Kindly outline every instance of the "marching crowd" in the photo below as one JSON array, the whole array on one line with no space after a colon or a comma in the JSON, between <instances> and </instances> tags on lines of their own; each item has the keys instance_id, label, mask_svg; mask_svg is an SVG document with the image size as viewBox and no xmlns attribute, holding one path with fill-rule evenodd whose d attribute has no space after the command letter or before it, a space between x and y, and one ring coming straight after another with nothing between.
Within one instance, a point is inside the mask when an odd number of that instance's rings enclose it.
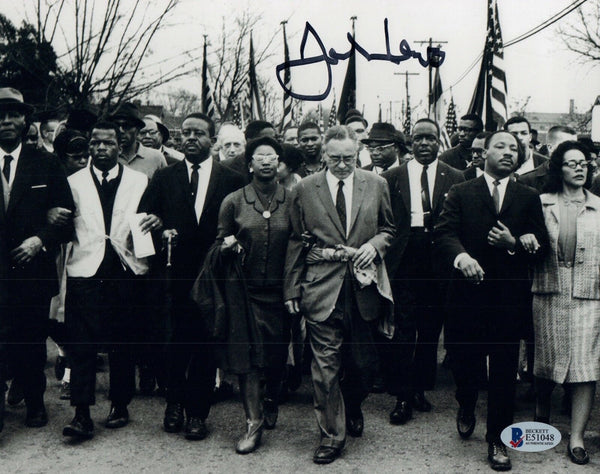
<instances>
[{"instance_id":1,"label":"marching crowd","mask_svg":"<svg viewBox=\"0 0 600 474\"><path fill-rule=\"evenodd\" d=\"M473 434L478 390L486 388L488 460L493 470L511 470L511 461L499 435L513 420L520 341L524 342L535 402L534 421L550 423L550 397L556 384L562 384L572 411L568 455L576 465L590 462L583 440L600 374L600 199L594 143L562 125L550 128L542 149L525 117L511 117L498 132L484 132L481 118L471 113L460 118L456 145L440 154L440 126L428 117L416 120L408 137L388 123L369 124L357 109L348 111L343 124L323 131L312 121L278 132L270 122L252 121L243 131L230 122L217 125L203 113L191 113L181 122L181 143L174 147L168 130L156 115L142 116L136 104L126 103L102 119L85 110L72 110L65 120L43 115L37 128L33 109L17 89L0 87L0 187L0 379L10 404L25 399L27 427L42 427L48 423L44 402L47 337L59 346L57 372L64 376L62 398L69 399L75 413L62 435L84 440L94 436L90 407L95 404L97 354L108 353L110 410L105 427L119 429L129 423L128 406L136 392L136 365L142 392L158 390L166 398L163 429L194 441L207 437L206 417L224 373L237 375L247 426L235 449L240 455L259 448L263 431L275 428L284 391L298 389L303 364L309 361L320 442L312 460L320 465L332 462L342 453L347 436L360 437L365 427L361 405L371 391L386 391L397 398L389 423L405 424L413 412L433 409L425 394L434 388L441 329L456 388L458 434L466 440ZM0 431L5 407L5 396L0 397Z\"/></svg>"}]
</instances>

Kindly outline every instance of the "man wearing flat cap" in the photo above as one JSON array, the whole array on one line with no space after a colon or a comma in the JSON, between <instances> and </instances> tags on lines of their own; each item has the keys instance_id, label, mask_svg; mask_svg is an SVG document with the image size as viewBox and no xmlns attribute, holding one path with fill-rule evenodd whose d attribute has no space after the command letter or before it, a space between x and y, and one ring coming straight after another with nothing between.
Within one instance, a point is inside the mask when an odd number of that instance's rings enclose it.
<instances>
[{"instance_id":1,"label":"man wearing flat cap","mask_svg":"<svg viewBox=\"0 0 600 474\"><path fill-rule=\"evenodd\" d=\"M396 330L393 339L387 346L388 389L397 399L396 406L390 414L390 424L405 424L412 416L412 409L427 411L432 409L423 392L434 388L437 363L437 346L443 320L440 279L432 258L432 231L439 217L446 196L451 186L464 180L463 173L438 160L440 130L437 123L429 119L420 119L414 124L412 138L412 150L414 159L383 173L383 177L388 181L395 224L397 232L385 259L393 291Z\"/></svg>"},{"instance_id":2,"label":"man wearing flat cap","mask_svg":"<svg viewBox=\"0 0 600 474\"><path fill-rule=\"evenodd\" d=\"M0 386L3 386L7 374L1 373L7 362L10 367L18 368L15 375L23 389L27 410L25 424L30 427L42 427L48 423L43 397L46 385L44 370L46 359L46 344L50 298L58 292L55 259L59 244L69 240L71 227L48 223L47 214L50 209L59 207L73 211L73 200L65 173L55 156L22 143L29 126L28 119L34 108L24 102L22 94L16 89L5 87L0 89L0 205L0 261L9 263L6 269L6 303L0 312Z\"/></svg>"},{"instance_id":3,"label":"man wearing flat cap","mask_svg":"<svg viewBox=\"0 0 600 474\"><path fill-rule=\"evenodd\" d=\"M164 145L169 140L170 134L168 129L156 115L145 115L143 119L145 125L139 132L140 141L142 145L148 148L156 149L162 153L168 166L169 165L182 161L184 158L184 154L174 149Z\"/></svg>"},{"instance_id":4,"label":"man wearing flat cap","mask_svg":"<svg viewBox=\"0 0 600 474\"><path fill-rule=\"evenodd\" d=\"M392 124L380 122L373 124L371 129L367 138L363 138L361 141L370 155L371 163L363 167L363 169L375 172L377 174L381 174L389 169L397 167L404 162L404 157L408 154L408 150L403 133L396 130Z\"/></svg>"},{"instance_id":5,"label":"man wearing flat cap","mask_svg":"<svg viewBox=\"0 0 600 474\"><path fill-rule=\"evenodd\" d=\"M125 166L145 174L150 180L158 169L166 167L167 163L164 156L157 150L149 148L138 142L139 131L147 125L142 119L138 108L135 104L127 102L122 104L109 118L110 120L118 125L120 129L120 145L122 150L118 161Z\"/></svg>"}]
</instances>

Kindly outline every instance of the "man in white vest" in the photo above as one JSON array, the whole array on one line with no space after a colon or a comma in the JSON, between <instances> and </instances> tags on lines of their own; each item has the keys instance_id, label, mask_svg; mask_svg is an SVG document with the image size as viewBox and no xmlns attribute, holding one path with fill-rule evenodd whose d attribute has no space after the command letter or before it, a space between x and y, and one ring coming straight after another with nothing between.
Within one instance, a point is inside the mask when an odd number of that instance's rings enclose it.
<instances>
[{"instance_id":1,"label":"man in white vest","mask_svg":"<svg viewBox=\"0 0 600 474\"><path fill-rule=\"evenodd\" d=\"M139 331L144 310L141 297L146 274L149 269L147 259L135 257L131 236L130 219L137 213L138 205L148 183L147 176L118 163L120 129L112 122L98 122L92 130L89 145L92 165L71 175L69 181L75 202L74 223L75 234L72 251L67 260L67 290L65 308L65 321L70 338L71 378L71 404L76 410L74 419L63 429L63 435L85 439L92 437L94 429L88 406L95 404L95 376L96 354L100 344L107 346L109 352L110 380L109 396L111 407L106 423L106 428L121 428L130 421L127 407L135 392L134 344L135 334ZM162 223L157 216L147 215L139 224L143 232L161 229Z\"/></svg>"}]
</instances>

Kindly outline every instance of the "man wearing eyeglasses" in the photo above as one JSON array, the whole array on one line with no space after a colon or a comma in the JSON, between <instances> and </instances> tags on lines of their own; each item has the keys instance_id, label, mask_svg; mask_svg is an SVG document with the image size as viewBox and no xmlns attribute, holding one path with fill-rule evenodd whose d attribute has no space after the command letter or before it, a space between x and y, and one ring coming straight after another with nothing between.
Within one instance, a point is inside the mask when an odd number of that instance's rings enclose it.
<instances>
[{"instance_id":1,"label":"man wearing eyeglasses","mask_svg":"<svg viewBox=\"0 0 600 474\"><path fill-rule=\"evenodd\" d=\"M483 131L483 122L479 116L475 114L467 114L460 118L458 129L459 144L452 148L444 152L440 155L439 160L459 170L465 170L471 161L471 156L470 149L473 141L477 134Z\"/></svg>"},{"instance_id":2,"label":"man wearing eyeglasses","mask_svg":"<svg viewBox=\"0 0 600 474\"><path fill-rule=\"evenodd\" d=\"M183 153L164 145L170 139L170 134L168 129L156 115L147 115L143 118L144 126L140 131L139 134L140 141L143 146L148 148L155 149L162 153L168 165L181 161L184 157Z\"/></svg>"},{"instance_id":3,"label":"man wearing eyeglasses","mask_svg":"<svg viewBox=\"0 0 600 474\"><path fill-rule=\"evenodd\" d=\"M139 131L145 127L145 124L141 117L138 107L132 103L124 103L108 118L120 127L120 141L121 153L119 157L119 162L125 166L145 174L150 180L156 171L167 166L165 158L159 151L147 147L138 142Z\"/></svg>"},{"instance_id":4,"label":"man wearing eyeglasses","mask_svg":"<svg viewBox=\"0 0 600 474\"><path fill-rule=\"evenodd\" d=\"M438 342L443 322L442 299L445 290L435 269L432 251L432 232L441 212L446 194L453 185L464 181L462 173L437 159L440 142L440 131L437 123L429 119L420 119L414 124L412 138L412 150L414 159L381 175L388 181L397 234L386 256L386 263L391 280L395 304L395 331L393 340L384 345L389 393L396 397L396 404L389 417L391 424L403 424L411 419L413 409L423 412L429 411L433 408L423 392L434 389L436 375Z\"/></svg>"},{"instance_id":5,"label":"man wearing eyeglasses","mask_svg":"<svg viewBox=\"0 0 600 474\"><path fill-rule=\"evenodd\" d=\"M372 171L379 175L389 169L399 166L404 157L408 152L402 132L397 131L393 125L388 123L374 123L367 138L360 140L365 146L370 155L371 163L362 168L366 170Z\"/></svg>"},{"instance_id":6,"label":"man wearing eyeglasses","mask_svg":"<svg viewBox=\"0 0 600 474\"><path fill-rule=\"evenodd\" d=\"M203 113L192 113L185 118L182 125L182 149L185 155L184 160L166 168L158 170L149 185L140 205L140 211L156 215L163 221L165 230L157 237L160 242L156 247L163 249L153 265L158 278L164 278L169 244L172 245L171 264L172 296L173 302L169 317L171 333L167 343L167 371L168 375L166 397L167 404L164 419L164 430L170 433L182 431L184 422L184 409L186 414L185 437L190 440L205 439L207 432L205 421L209 412L216 368L207 331L189 294L208 250L215 241L219 208L225 196L243 186L245 181L243 177L210 157L211 146L214 142L215 128L214 122Z\"/></svg>"},{"instance_id":7,"label":"man wearing eyeglasses","mask_svg":"<svg viewBox=\"0 0 600 474\"><path fill-rule=\"evenodd\" d=\"M484 162L483 156L485 148L484 146L485 140L490 134L490 132L480 132L473 141L471 147L471 155L472 159L463 173L465 180L475 179L483 174Z\"/></svg>"},{"instance_id":8,"label":"man wearing eyeglasses","mask_svg":"<svg viewBox=\"0 0 600 474\"><path fill-rule=\"evenodd\" d=\"M369 392L372 368L378 363L373 340L373 332L384 313L391 317L391 309L379 292L391 298L387 276L381 262L394 235L393 220L387 184L382 178L368 171L356 169L358 146L355 133L345 125L328 128L324 139L323 156L327 169L301 180L292 190L290 212L293 229L286 257L284 292L285 306L292 315L302 312L305 317L313 354L312 373L315 412L321 435L320 445L314 454L313 461L320 464L332 463L341 453L347 433L354 437L361 437L364 425L361 404ZM323 255L317 262L310 261L308 256L315 253ZM310 252L306 252L307 238L315 244Z\"/></svg>"}]
</instances>

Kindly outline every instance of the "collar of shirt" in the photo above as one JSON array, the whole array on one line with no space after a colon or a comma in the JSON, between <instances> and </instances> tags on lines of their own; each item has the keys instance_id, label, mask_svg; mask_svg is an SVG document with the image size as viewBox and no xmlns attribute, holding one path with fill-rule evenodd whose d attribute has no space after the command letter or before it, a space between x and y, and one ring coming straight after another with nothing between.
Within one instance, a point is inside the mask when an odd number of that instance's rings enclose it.
<instances>
[{"instance_id":1,"label":"collar of shirt","mask_svg":"<svg viewBox=\"0 0 600 474\"><path fill-rule=\"evenodd\" d=\"M502 206L507 186L508 181L510 180L510 175L504 178L497 181L499 181L498 187L500 199L500 209ZM483 176L486 181L490 195L493 196L493 190L494 184L493 184L496 179L484 172Z\"/></svg>"},{"instance_id":2,"label":"collar of shirt","mask_svg":"<svg viewBox=\"0 0 600 474\"><path fill-rule=\"evenodd\" d=\"M114 179L118 176L118 169L119 171L118 164L112 168L108 171L108 175L106 179L108 181L110 181ZM102 175L103 171L99 170L99 169L92 165L91 168L96 176L99 182L101 183L103 178Z\"/></svg>"},{"instance_id":3,"label":"collar of shirt","mask_svg":"<svg viewBox=\"0 0 600 474\"><path fill-rule=\"evenodd\" d=\"M210 157L205 160L199 164L198 173L201 174L207 173L210 175L212 168L213 159ZM187 167L188 174L188 178L191 180L192 167L193 163L185 158L184 161Z\"/></svg>"},{"instance_id":4,"label":"collar of shirt","mask_svg":"<svg viewBox=\"0 0 600 474\"><path fill-rule=\"evenodd\" d=\"M343 190L346 206L346 235L348 234L349 230L352 205L353 185L355 172L353 171L348 177L343 180L344 185L342 189ZM335 177L328 169L326 172L326 179L332 199L334 206L335 206L337 197L338 185L340 179Z\"/></svg>"},{"instance_id":5,"label":"collar of shirt","mask_svg":"<svg viewBox=\"0 0 600 474\"><path fill-rule=\"evenodd\" d=\"M388 170L399 166L399 160L397 160L386 169L384 169L382 168L374 165L372 171L379 175Z\"/></svg>"},{"instance_id":6,"label":"collar of shirt","mask_svg":"<svg viewBox=\"0 0 600 474\"><path fill-rule=\"evenodd\" d=\"M19 159L22 147L21 142L12 152L8 153L1 148L0 149L0 171L3 169L5 161L4 158L5 156L9 155L13 158L11 162L10 178L8 182L9 186L12 186L15 178L18 159Z\"/></svg>"}]
</instances>

